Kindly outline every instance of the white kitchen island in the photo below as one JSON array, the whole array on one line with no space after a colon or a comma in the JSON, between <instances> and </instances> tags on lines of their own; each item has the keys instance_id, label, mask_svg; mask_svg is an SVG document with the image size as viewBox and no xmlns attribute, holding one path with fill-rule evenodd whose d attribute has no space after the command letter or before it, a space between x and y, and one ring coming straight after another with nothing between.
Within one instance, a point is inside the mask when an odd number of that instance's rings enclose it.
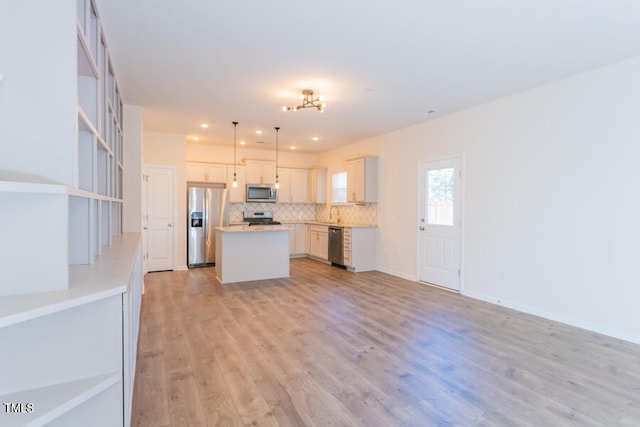
<instances>
[{"instance_id":1,"label":"white kitchen island","mask_svg":"<svg viewBox=\"0 0 640 427\"><path fill-rule=\"evenodd\" d=\"M289 262L289 228L277 225L260 226L240 226L216 227L216 278L223 284L277 278L290 277Z\"/></svg>"}]
</instances>

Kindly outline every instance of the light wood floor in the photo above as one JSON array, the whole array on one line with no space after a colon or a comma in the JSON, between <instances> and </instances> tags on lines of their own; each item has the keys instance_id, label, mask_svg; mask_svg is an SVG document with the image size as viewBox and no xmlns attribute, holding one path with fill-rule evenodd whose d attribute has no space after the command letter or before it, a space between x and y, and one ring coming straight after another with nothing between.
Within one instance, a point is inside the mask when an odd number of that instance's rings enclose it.
<instances>
[{"instance_id":1,"label":"light wood floor","mask_svg":"<svg viewBox=\"0 0 640 427\"><path fill-rule=\"evenodd\" d=\"M640 426L640 346L530 316L378 272L354 274L306 259L292 260L291 278L222 286L215 280L213 267L179 272L152 273L146 276L134 398L133 425L138 426L399 426Z\"/></svg>"}]
</instances>

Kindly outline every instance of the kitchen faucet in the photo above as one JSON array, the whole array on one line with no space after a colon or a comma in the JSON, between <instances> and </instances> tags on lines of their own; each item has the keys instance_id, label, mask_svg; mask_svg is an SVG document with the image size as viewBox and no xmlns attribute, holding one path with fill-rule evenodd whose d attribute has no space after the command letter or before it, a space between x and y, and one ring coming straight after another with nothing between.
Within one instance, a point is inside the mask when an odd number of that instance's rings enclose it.
<instances>
[{"instance_id":1,"label":"kitchen faucet","mask_svg":"<svg viewBox=\"0 0 640 427\"><path fill-rule=\"evenodd\" d=\"M336 206L331 206L330 211L329 217L329 221L331 222L333 210L335 208L337 212L336 216L337 218L336 222L339 223L340 221L340 215L339 208Z\"/></svg>"}]
</instances>

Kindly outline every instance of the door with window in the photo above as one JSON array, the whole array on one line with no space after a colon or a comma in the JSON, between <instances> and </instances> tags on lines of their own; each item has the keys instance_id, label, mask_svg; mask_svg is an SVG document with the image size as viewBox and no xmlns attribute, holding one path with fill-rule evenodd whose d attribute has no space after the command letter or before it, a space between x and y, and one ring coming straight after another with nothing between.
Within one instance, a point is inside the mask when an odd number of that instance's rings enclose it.
<instances>
[{"instance_id":1,"label":"door with window","mask_svg":"<svg viewBox=\"0 0 640 427\"><path fill-rule=\"evenodd\" d=\"M459 291L461 283L461 251L462 161L460 157L442 160L420 162L420 201L421 207L419 229L419 280L454 290Z\"/></svg>"}]
</instances>

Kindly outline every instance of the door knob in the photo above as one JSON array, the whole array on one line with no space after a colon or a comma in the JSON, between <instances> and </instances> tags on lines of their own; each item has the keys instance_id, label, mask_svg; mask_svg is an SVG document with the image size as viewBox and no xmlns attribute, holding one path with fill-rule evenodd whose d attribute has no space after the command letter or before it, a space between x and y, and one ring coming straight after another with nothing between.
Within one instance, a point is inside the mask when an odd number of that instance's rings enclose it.
<instances>
[{"instance_id":1,"label":"door knob","mask_svg":"<svg viewBox=\"0 0 640 427\"><path fill-rule=\"evenodd\" d=\"M168 224L168 227L172 227L172 224Z\"/></svg>"},{"instance_id":2,"label":"door knob","mask_svg":"<svg viewBox=\"0 0 640 427\"><path fill-rule=\"evenodd\" d=\"M147 227L145 226L144 225L143 230L147 230Z\"/></svg>"}]
</instances>

